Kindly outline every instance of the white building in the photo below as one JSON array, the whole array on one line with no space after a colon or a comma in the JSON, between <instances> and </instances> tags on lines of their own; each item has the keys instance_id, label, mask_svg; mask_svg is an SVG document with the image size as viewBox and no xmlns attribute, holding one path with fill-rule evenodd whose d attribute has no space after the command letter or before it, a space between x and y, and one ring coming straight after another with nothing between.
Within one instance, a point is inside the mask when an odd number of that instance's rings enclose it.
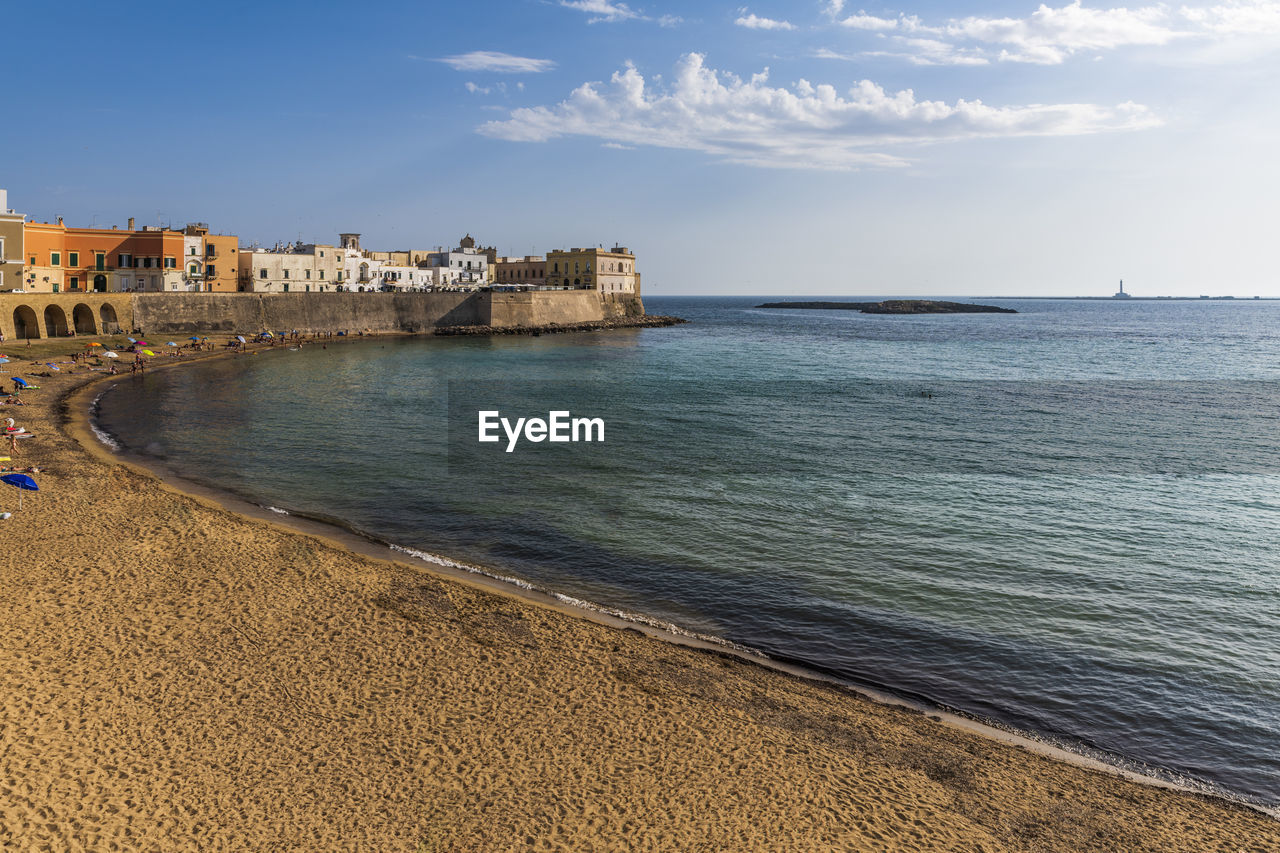
<instances>
[{"instance_id":1,"label":"white building","mask_svg":"<svg viewBox=\"0 0 1280 853\"><path fill-rule=\"evenodd\" d=\"M276 293L295 292L334 292L342 283L343 251L331 245L298 243L288 247L278 246L271 250L244 248L239 251L239 287L241 291Z\"/></svg>"},{"instance_id":2,"label":"white building","mask_svg":"<svg viewBox=\"0 0 1280 853\"><path fill-rule=\"evenodd\" d=\"M436 271L437 287L450 288L473 289L488 284L488 274L489 258L486 253L476 249L474 240L468 233L460 242L458 248L451 250L438 249L427 254L426 266Z\"/></svg>"}]
</instances>

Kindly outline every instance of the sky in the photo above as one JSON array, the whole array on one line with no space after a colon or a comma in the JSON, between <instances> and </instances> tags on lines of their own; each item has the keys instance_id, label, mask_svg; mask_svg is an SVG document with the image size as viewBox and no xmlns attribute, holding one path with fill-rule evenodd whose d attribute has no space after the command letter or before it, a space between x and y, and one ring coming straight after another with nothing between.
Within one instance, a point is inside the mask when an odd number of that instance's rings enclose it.
<instances>
[{"instance_id":1,"label":"sky","mask_svg":"<svg viewBox=\"0 0 1280 853\"><path fill-rule=\"evenodd\" d=\"M1280 296L1280 157L1280 0L1107 3L774 1L750 4L595 0L505 0L501 2L229 3L71 2L16 6L7 44L17 78L4 97L12 129L0 141L0 186L28 219L82 226L206 223L245 242L336 242L338 232L360 232L365 249L453 246L466 233L503 254L521 255L571 247L625 245L635 252L646 295L724 294L1005 296L1110 295L1121 278L1135 296Z\"/></svg>"}]
</instances>

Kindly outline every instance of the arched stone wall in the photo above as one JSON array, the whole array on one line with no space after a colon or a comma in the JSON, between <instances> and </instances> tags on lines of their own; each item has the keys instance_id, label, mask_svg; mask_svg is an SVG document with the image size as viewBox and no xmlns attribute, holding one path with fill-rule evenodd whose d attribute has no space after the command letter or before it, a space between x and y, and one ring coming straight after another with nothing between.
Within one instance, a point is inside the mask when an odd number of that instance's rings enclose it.
<instances>
[{"instance_id":1,"label":"arched stone wall","mask_svg":"<svg viewBox=\"0 0 1280 853\"><path fill-rule=\"evenodd\" d=\"M131 329L134 315L132 295L85 293L68 294L32 293L20 294L0 293L0 332L7 342L26 338L52 338L72 334L91 335Z\"/></svg>"}]
</instances>

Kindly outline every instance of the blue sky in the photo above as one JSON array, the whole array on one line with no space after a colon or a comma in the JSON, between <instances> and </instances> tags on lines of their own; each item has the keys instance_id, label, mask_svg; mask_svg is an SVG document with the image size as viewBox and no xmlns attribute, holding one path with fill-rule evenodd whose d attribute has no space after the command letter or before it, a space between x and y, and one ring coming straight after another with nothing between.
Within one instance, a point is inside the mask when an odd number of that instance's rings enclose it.
<instances>
[{"instance_id":1,"label":"blue sky","mask_svg":"<svg viewBox=\"0 0 1280 853\"><path fill-rule=\"evenodd\" d=\"M9 57L21 83L8 110L23 132L0 141L10 205L36 219L88 225L204 221L245 241L336 241L337 231L361 231L365 247L385 249L449 246L466 232L508 254L618 242L635 249L648 294L1106 295L1121 277L1135 295L1280 295L1276 250L1280 123L1280 0L1187 0L1186 4L800 2L759 4L509 0L466 3L266 3L188 4L80 2L21 7Z\"/></svg>"}]
</instances>

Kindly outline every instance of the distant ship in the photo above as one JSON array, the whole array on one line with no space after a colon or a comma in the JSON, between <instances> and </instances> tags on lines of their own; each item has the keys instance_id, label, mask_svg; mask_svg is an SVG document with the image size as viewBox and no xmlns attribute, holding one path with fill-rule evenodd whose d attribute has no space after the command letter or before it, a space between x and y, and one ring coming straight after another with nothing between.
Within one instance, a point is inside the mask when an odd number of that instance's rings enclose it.
<instances>
[{"instance_id":1,"label":"distant ship","mask_svg":"<svg viewBox=\"0 0 1280 853\"><path fill-rule=\"evenodd\" d=\"M1119 291L1113 295L1113 298L1131 298L1131 294L1125 293L1123 289L1123 280L1120 280Z\"/></svg>"}]
</instances>

